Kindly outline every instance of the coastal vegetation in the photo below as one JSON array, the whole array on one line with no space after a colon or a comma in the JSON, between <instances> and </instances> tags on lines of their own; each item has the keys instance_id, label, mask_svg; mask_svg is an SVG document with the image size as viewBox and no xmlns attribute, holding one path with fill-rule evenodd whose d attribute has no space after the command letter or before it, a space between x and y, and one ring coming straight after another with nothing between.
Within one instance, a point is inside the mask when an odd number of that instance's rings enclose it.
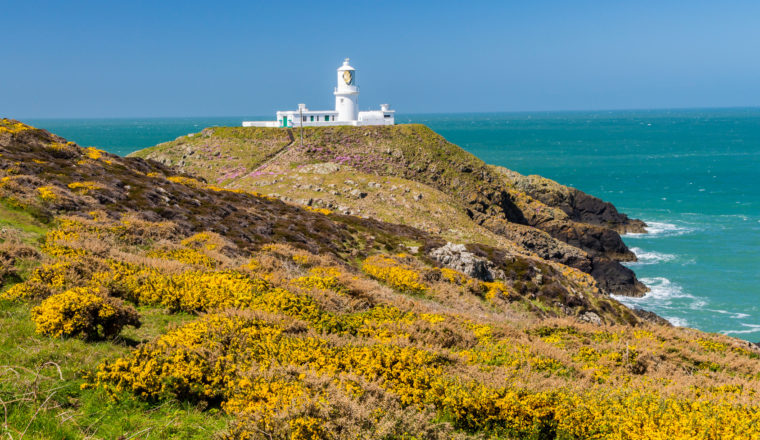
<instances>
[{"instance_id":1,"label":"coastal vegetation","mask_svg":"<svg viewBox=\"0 0 760 440\"><path fill-rule=\"evenodd\" d=\"M592 273L539 255L510 237L535 228L528 223L504 222L515 228L507 235L481 225L463 225L472 241L454 243L433 230L285 202L265 192L187 174L159 163L82 148L17 121L0 122L0 260L3 264L0 274L0 432L7 438L414 439L759 438L760 351L754 345L724 336L670 326L655 318L645 319L610 298ZM421 188L427 198L441 194L440 205L459 210L455 197L431 186ZM242 142L264 136L256 130L230 129L224 134ZM393 180L391 184L375 175L373 190L421 182ZM283 160L290 150L271 150L268 160ZM325 176L295 167L292 176ZM528 195L514 205L539 203ZM286 129L274 129L275 135L287 140ZM455 179L454 170L441 173Z\"/></svg>"}]
</instances>

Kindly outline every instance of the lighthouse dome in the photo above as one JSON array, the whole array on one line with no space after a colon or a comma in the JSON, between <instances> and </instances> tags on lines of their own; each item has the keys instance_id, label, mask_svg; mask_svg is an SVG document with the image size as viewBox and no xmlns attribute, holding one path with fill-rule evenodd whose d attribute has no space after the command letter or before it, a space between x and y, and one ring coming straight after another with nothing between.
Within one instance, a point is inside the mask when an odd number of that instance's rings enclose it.
<instances>
[{"instance_id":1,"label":"lighthouse dome","mask_svg":"<svg viewBox=\"0 0 760 440\"><path fill-rule=\"evenodd\" d=\"M352 66L349 65L349 58L346 58L341 66L337 69L338 71L355 70Z\"/></svg>"}]
</instances>

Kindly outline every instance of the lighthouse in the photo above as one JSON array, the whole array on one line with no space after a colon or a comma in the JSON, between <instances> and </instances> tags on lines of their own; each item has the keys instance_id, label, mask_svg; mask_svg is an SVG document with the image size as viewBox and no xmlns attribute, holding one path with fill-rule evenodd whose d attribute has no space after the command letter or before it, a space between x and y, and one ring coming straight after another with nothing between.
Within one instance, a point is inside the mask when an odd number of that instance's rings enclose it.
<instances>
[{"instance_id":1,"label":"lighthouse","mask_svg":"<svg viewBox=\"0 0 760 440\"><path fill-rule=\"evenodd\" d=\"M356 70L349 63L350 59L346 58L337 70L337 85L334 90L335 104L335 110L309 110L305 104L298 104L298 110L276 111L276 121L243 121L242 126L247 127L284 127L333 126L347 125L358 126L381 125L395 125L395 111L390 109L389 104L381 104L380 110L359 111L358 102L359 89L356 80Z\"/></svg>"},{"instance_id":2,"label":"lighthouse","mask_svg":"<svg viewBox=\"0 0 760 440\"><path fill-rule=\"evenodd\" d=\"M356 84L356 71L349 63L349 58L346 58L341 66L337 70L337 86L334 91L335 99L335 109L337 113L337 121L345 122L358 120L358 98L359 90Z\"/></svg>"}]
</instances>

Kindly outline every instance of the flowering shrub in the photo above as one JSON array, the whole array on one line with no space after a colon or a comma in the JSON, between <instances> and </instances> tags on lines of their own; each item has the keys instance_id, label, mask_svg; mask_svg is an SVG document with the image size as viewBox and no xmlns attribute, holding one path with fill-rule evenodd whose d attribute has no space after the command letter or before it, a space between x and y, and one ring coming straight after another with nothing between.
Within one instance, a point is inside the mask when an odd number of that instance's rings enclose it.
<instances>
[{"instance_id":1,"label":"flowering shrub","mask_svg":"<svg viewBox=\"0 0 760 440\"><path fill-rule=\"evenodd\" d=\"M378 254L366 259L362 265L362 270L370 276L386 283L392 287L399 290L419 294L423 293L427 290L427 286L422 282L420 274L410 266L398 261L406 255L398 255L394 257Z\"/></svg>"},{"instance_id":2,"label":"flowering shrub","mask_svg":"<svg viewBox=\"0 0 760 440\"><path fill-rule=\"evenodd\" d=\"M54 295L48 298L32 310L32 319L36 324L37 332L55 337L79 336L88 339L109 338L117 335L125 325L140 326L139 316L135 310L122 304L118 299L110 298L105 298L89 288L79 288L69 289L62 293Z\"/></svg>"},{"instance_id":3,"label":"flowering shrub","mask_svg":"<svg viewBox=\"0 0 760 440\"><path fill-rule=\"evenodd\" d=\"M490 343L479 345L473 349L461 351L460 354L465 357L468 363L485 365L486 366L503 366L513 368L529 368L533 370L555 374L565 375L570 374L570 370L557 360L549 357L539 355L532 353L529 347L523 344L512 345L507 341L500 341L496 343Z\"/></svg>"},{"instance_id":4,"label":"flowering shrub","mask_svg":"<svg viewBox=\"0 0 760 440\"><path fill-rule=\"evenodd\" d=\"M97 190L102 189L101 185L95 182L89 181L82 182L73 182L67 185L69 188L83 195L89 194L91 192Z\"/></svg>"},{"instance_id":5,"label":"flowering shrub","mask_svg":"<svg viewBox=\"0 0 760 440\"><path fill-rule=\"evenodd\" d=\"M169 250L161 249L153 250L146 255L149 257L170 260L178 261L186 264L203 267L210 269L216 268L218 266L218 262L202 252L191 248L180 248Z\"/></svg>"},{"instance_id":6,"label":"flowering shrub","mask_svg":"<svg viewBox=\"0 0 760 440\"><path fill-rule=\"evenodd\" d=\"M341 274L337 268L331 267L314 267L309 270L309 275L307 276L299 277L293 280L293 283L301 287L308 289L314 288L318 289L335 291L340 293L347 289L340 282L338 278Z\"/></svg>"},{"instance_id":7,"label":"flowering shrub","mask_svg":"<svg viewBox=\"0 0 760 440\"><path fill-rule=\"evenodd\" d=\"M1 118L0 121L0 133L9 133L13 134L18 133L25 130L31 129L32 127L22 123L5 118Z\"/></svg>"},{"instance_id":8,"label":"flowering shrub","mask_svg":"<svg viewBox=\"0 0 760 440\"><path fill-rule=\"evenodd\" d=\"M88 147L84 149L84 151L87 157L93 160L96 160L100 158L104 152L94 147Z\"/></svg>"},{"instance_id":9,"label":"flowering shrub","mask_svg":"<svg viewBox=\"0 0 760 440\"><path fill-rule=\"evenodd\" d=\"M329 215L333 212L328 209L322 208L317 208L309 206L304 206L305 209L309 211L314 212L325 215Z\"/></svg>"},{"instance_id":10,"label":"flowering shrub","mask_svg":"<svg viewBox=\"0 0 760 440\"><path fill-rule=\"evenodd\" d=\"M577 269L568 266L564 266L562 272L562 276L566 279L570 280L574 282L584 289L590 291L594 293L598 293L600 292L597 284L595 280L588 274Z\"/></svg>"},{"instance_id":11,"label":"flowering shrub","mask_svg":"<svg viewBox=\"0 0 760 440\"><path fill-rule=\"evenodd\" d=\"M24 283L17 284L4 292L0 293L0 298L8 300L18 300L40 298L44 298L48 296L53 292L61 291L67 286L76 275L76 269L73 261L59 260L52 264L48 264L33 270L30 276Z\"/></svg>"},{"instance_id":12,"label":"flowering shrub","mask_svg":"<svg viewBox=\"0 0 760 440\"><path fill-rule=\"evenodd\" d=\"M172 182L185 185L196 188L205 188L206 184L196 179L190 177L178 176L171 176L166 179Z\"/></svg>"},{"instance_id":13,"label":"flowering shrub","mask_svg":"<svg viewBox=\"0 0 760 440\"><path fill-rule=\"evenodd\" d=\"M223 239L217 234L209 232L201 232L182 240L181 244L186 247L203 249L209 251L216 250L223 246Z\"/></svg>"},{"instance_id":14,"label":"flowering shrub","mask_svg":"<svg viewBox=\"0 0 760 440\"><path fill-rule=\"evenodd\" d=\"M177 275L164 275L154 271L142 271L134 276L135 287L127 294L126 298L140 304L159 305L167 308L171 311L186 311L190 312L210 310L223 307L248 307L254 299L270 288L265 281L258 279L252 279L240 273L231 271L215 272L190 271Z\"/></svg>"},{"instance_id":15,"label":"flowering shrub","mask_svg":"<svg viewBox=\"0 0 760 440\"><path fill-rule=\"evenodd\" d=\"M44 186L42 187L38 187L37 190L39 197L44 201L48 202L55 201L58 197L53 186Z\"/></svg>"}]
</instances>

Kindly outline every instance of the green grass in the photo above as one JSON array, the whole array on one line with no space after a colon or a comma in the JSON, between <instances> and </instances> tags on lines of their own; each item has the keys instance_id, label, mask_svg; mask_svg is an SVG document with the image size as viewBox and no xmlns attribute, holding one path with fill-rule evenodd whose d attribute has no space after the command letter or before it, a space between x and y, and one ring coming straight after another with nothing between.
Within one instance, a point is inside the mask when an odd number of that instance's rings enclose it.
<instances>
[{"instance_id":1,"label":"green grass","mask_svg":"<svg viewBox=\"0 0 760 440\"><path fill-rule=\"evenodd\" d=\"M130 395L120 396L118 400L112 399L99 390L81 390L84 373L94 370L103 359L126 355L132 347L194 318L187 314L168 315L157 309L140 309L144 324L140 329L127 329L118 340L87 343L78 339L53 339L36 334L29 313L35 304L23 304L1 301L0 306L0 398L5 404L5 412L0 405L0 438L23 439L138 438L167 439L172 438L205 439L226 428L229 419L216 409L204 410L189 404L169 400L156 403L144 402Z\"/></svg>"},{"instance_id":2,"label":"green grass","mask_svg":"<svg viewBox=\"0 0 760 440\"><path fill-rule=\"evenodd\" d=\"M29 244L34 244L47 232L49 226L41 222L28 212L19 208L13 207L0 200L0 229L9 227L17 229L22 232L22 240Z\"/></svg>"}]
</instances>

